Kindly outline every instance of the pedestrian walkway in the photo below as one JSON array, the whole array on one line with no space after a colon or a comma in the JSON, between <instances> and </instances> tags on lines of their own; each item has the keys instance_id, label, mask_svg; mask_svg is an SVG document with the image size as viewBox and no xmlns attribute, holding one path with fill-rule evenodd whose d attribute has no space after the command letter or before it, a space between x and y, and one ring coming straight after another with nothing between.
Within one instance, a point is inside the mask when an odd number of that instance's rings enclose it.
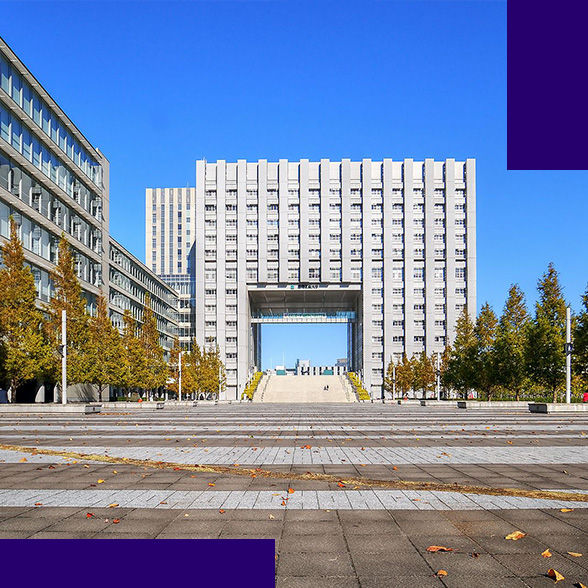
<instances>
[{"instance_id":1,"label":"pedestrian walkway","mask_svg":"<svg viewBox=\"0 0 588 588\"><path fill-rule=\"evenodd\" d=\"M340 377L335 375L306 376L286 375L282 376L272 375L262 395L255 394L254 401L269 403L334 403L347 402L355 399L347 395Z\"/></svg>"},{"instance_id":2,"label":"pedestrian walkway","mask_svg":"<svg viewBox=\"0 0 588 588\"><path fill-rule=\"evenodd\" d=\"M0 538L274 538L276 547L276 585L280 588L375 588L379 586L485 586L522 587L547 585L546 570L553 567L566 577L567 585L588 584L588 504L582 497L588 493L588 414L544 415L489 410L477 414L444 408L347 402L343 403L249 403L188 408L171 411L116 411L93 415L0 415ZM385 488L376 484L408 481L433 490ZM527 535L517 542L504 538L517 529ZM432 544L455 550L439 554L426 551ZM541 555L547 548L552 556L547 560Z\"/></svg>"}]
</instances>

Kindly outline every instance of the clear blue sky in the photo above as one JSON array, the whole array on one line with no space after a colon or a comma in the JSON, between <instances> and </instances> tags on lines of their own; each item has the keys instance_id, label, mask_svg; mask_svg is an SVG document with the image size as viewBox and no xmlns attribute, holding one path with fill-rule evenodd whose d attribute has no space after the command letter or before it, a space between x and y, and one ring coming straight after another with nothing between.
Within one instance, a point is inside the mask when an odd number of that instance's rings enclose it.
<instances>
[{"instance_id":1,"label":"clear blue sky","mask_svg":"<svg viewBox=\"0 0 588 588\"><path fill-rule=\"evenodd\" d=\"M0 33L92 143L100 148L111 161L111 233L139 258L144 259L144 188L195 185L195 159L245 159L353 158L477 158L478 305L487 300L500 312L510 284L518 281L532 304L536 296L536 282L552 260L559 271L567 297L576 311L588 281L586 223L588 217L587 172L506 171L506 1L273 1L220 1L164 2L0 2ZM292 332L264 329L264 351L280 356L284 350L287 364L302 354L321 364L345 355L345 330L321 328L322 337L302 326Z\"/></svg>"}]
</instances>

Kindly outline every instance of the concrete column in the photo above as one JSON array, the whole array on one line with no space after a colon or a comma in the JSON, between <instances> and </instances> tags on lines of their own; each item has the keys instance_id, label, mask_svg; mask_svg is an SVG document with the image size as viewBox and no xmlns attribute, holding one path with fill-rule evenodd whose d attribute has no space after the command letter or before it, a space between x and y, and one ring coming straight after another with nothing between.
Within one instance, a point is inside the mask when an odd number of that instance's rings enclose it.
<instances>
[{"instance_id":1,"label":"concrete column","mask_svg":"<svg viewBox=\"0 0 588 588\"><path fill-rule=\"evenodd\" d=\"M392 230L392 187L393 183L392 170L392 159L384 159L383 164L383 177L382 186L383 202L382 206L383 226L383 322L384 328L383 363L384 377L389 362L393 353L393 346L392 342L393 332L393 307L392 284L392 270L394 259L392 252L392 248L393 243L391 239Z\"/></svg>"},{"instance_id":2,"label":"concrete column","mask_svg":"<svg viewBox=\"0 0 588 588\"><path fill-rule=\"evenodd\" d=\"M279 189L279 252L278 256L279 262L279 281L283 283L288 283L288 269L287 265L288 253L288 184L288 172L289 162L285 159L280 159L278 171Z\"/></svg>"},{"instance_id":3,"label":"concrete column","mask_svg":"<svg viewBox=\"0 0 588 588\"><path fill-rule=\"evenodd\" d=\"M351 247L350 234L351 236L350 223L350 203L351 199L350 188L350 159L343 159L341 163L341 235L342 273L342 283L349 283L351 280L351 258L350 253Z\"/></svg>"},{"instance_id":4,"label":"concrete column","mask_svg":"<svg viewBox=\"0 0 588 588\"><path fill-rule=\"evenodd\" d=\"M330 282L330 225L329 221L330 211L330 161L327 159L321 159L320 168L320 242L321 259L320 261L321 273L321 280L324 284Z\"/></svg>"},{"instance_id":5,"label":"concrete column","mask_svg":"<svg viewBox=\"0 0 588 588\"><path fill-rule=\"evenodd\" d=\"M441 288L442 282L436 282L434 278L435 263L434 248L434 159L425 159L424 166L424 189L425 211L425 224L424 228L425 240L425 339L425 352L429 355L435 351L442 351L443 346L434 346L435 296L434 291L437 284Z\"/></svg>"},{"instance_id":6,"label":"concrete column","mask_svg":"<svg viewBox=\"0 0 588 588\"><path fill-rule=\"evenodd\" d=\"M267 282L267 251L268 247L267 234L267 160L259 160L257 168L258 176L258 200L257 204L258 208L257 220L258 226L258 282L263 283Z\"/></svg>"},{"instance_id":7,"label":"concrete column","mask_svg":"<svg viewBox=\"0 0 588 588\"><path fill-rule=\"evenodd\" d=\"M195 223L194 227L195 249L194 257L195 261L195 276L199 277L195 281L195 335L198 342L203 345L205 341L205 317L204 310L205 306L204 302L205 298L205 270L204 255L205 233L205 193L206 189L205 185L207 168L207 163L201 160L196 163L196 190L195 201L193 204L195 211Z\"/></svg>"},{"instance_id":8,"label":"concrete column","mask_svg":"<svg viewBox=\"0 0 588 588\"><path fill-rule=\"evenodd\" d=\"M309 227L309 161L306 159L300 161L299 186L299 210L300 254L300 270L299 281L306 284L309 280L309 241L308 237Z\"/></svg>"},{"instance_id":9,"label":"concrete column","mask_svg":"<svg viewBox=\"0 0 588 588\"><path fill-rule=\"evenodd\" d=\"M477 273L476 262L476 159L467 159L465 165L466 201L466 278L467 308L471 315L475 316L477 312L476 271Z\"/></svg>"},{"instance_id":10,"label":"concrete column","mask_svg":"<svg viewBox=\"0 0 588 588\"><path fill-rule=\"evenodd\" d=\"M455 246L455 233L456 229L455 220L455 159L447 159L445 163L445 200L446 222L446 272L447 276L446 299L446 330L449 343L455 338L455 330L458 314L455 307L456 301L455 292L456 282L455 271L456 267Z\"/></svg>"},{"instance_id":11,"label":"concrete column","mask_svg":"<svg viewBox=\"0 0 588 588\"><path fill-rule=\"evenodd\" d=\"M414 192L413 171L413 159L405 159L403 167L404 218L404 330L404 348L409 360L414 351L414 322L415 318L414 305L414 243L413 236L414 232L413 213Z\"/></svg>"},{"instance_id":12,"label":"concrete column","mask_svg":"<svg viewBox=\"0 0 588 588\"><path fill-rule=\"evenodd\" d=\"M367 391L371 394L372 370L372 335L373 329L372 322L373 318L372 307L372 257L371 253L372 243L372 227L371 223L372 215L371 205L372 199L371 193L372 187L372 159L363 159L361 168L362 184L362 265L363 331L362 335L363 343L363 376Z\"/></svg>"},{"instance_id":13,"label":"concrete column","mask_svg":"<svg viewBox=\"0 0 588 588\"><path fill-rule=\"evenodd\" d=\"M216 239L217 281L216 304L216 338L221 350L221 356L225 365L227 365L226 356L226 279L226 248L227 244L226 235L226 185L227 165L224 160L218 160L217 165L216 192ZM245 251L238 250L238 256L245 255Z\"/></svg>"},{"instance_id":14,"label":"concrete column","mask_svg":"<svg viewBox=\"0 0 588 588\"><path fill-rule=\"evenodd\" d=\"M238 246L237 283L237 386L234 395L235 399L239 397L247 381L249 366L249 355L250 309L248 294L245 257L247 245L246 232L247 171L247 160L237 160L237 200L238 211L237 228L238 232L237 241Z\"/></svg>"}]
</instances>

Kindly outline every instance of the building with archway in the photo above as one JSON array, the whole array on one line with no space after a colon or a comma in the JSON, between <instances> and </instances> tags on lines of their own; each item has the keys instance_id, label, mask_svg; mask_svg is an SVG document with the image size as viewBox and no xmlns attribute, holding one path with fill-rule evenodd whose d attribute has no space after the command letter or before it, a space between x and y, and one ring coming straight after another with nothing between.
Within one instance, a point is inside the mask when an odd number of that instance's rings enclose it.
<instances>
[{"instance_id":1,"label":"building with archway","mask_svg":"<svg viewBox=\"0 0 588 588\"><path fill-rule=\"evenodd\" d=\"M476 202L475 161L393 160L332 161L324 159L319 162L279 160L196 162L196 188L147 189L146 263L158 276L191 284L183 305L183 341L186 346L194 335L200 344L219 344L227 370L227 399L238 398L250 375L261 365L262 323L346 322L348 326L348 369L359 372L371 397L380 398L385 370L390 359L422 352L439 353L454 337L457 318L464 306L475 313L476 299Z\"/></svg>"}]
</instances>

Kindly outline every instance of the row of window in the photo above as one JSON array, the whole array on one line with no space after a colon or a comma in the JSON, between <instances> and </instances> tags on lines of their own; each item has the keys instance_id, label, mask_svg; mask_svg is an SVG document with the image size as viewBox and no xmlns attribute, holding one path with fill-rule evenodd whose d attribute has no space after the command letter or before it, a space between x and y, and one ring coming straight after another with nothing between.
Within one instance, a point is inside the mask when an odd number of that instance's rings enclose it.
<instances>
[{"instance_id":1,"label":"row of window","mask_svg":"<svg viewBox=\"0 0 588 588\"><path fill-rule=\"evenodd\" d=\"M11 65L4 55L0 53L0 86L11 98L45 134L95 185L100 186L102 180L100 166L81 144L62 124L57 115L21 75Z\"/></svg>"},{"instance_id":2,"label":"row of window","mask_svg":"<svg viewBox=\"0 0 588 588\"><path fill-rule=\"evenodd\" d=\"M85 208L91 214L97 217L99 202L99 196L94 192L89 190L76 176L63 161L48 148L22 123L0 103L0 136L55 184Z\"/></svg>"}]
</instances>

